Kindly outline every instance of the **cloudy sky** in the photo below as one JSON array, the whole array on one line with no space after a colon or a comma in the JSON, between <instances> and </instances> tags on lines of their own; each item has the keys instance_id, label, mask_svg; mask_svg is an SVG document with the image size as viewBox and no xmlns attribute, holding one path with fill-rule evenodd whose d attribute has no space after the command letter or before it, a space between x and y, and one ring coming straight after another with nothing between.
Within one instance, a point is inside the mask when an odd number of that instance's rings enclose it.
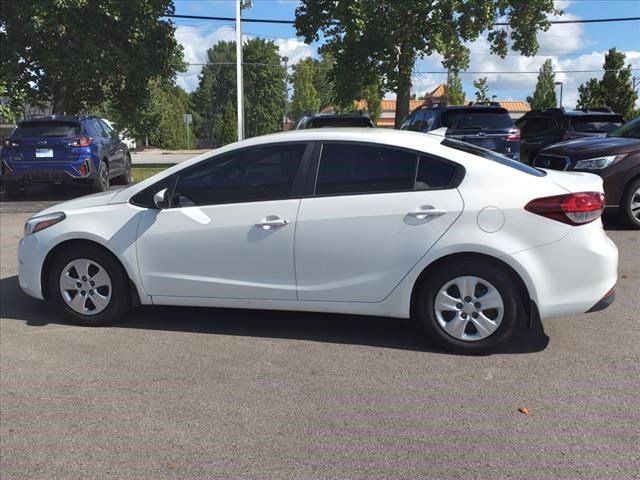
<instances>
[{"instance_id":1,"label":"cloudy sky","mask_svg":"<svg viewBox=\"0 0 640 480\"><path fill-rule=\"evenodd\" d=\"M551 58L556 71L586 70L594 72L574 73L556 73L556 80L563 82L563 102L565 106L574 107L577 97L577 87L591 77L601 78L605 51L613 47L626 53L628 62L635 68L634 74L640 83L640 22L554 25L539 36L540 48L537 56L523 57L514 52L504 59L490 54L487 38L481 38L469 45L471 52L471 63L467 73L460 73L468 98L473 98L472 80L487 76L491 94L500 99L524 100L534 89L537 75L537 71L546 58ZM178 77L178 84L190 92L197 87L201 65L206 59L206 50L220 40L234 40L235 32L233 23L196 20L176 20L178 40L184 47L186 61L192 64L187 72ZM640 16L640 0L576 0L555 2L564 12L561 19L568 19ZM281 56L288 56L292 65L307 56L316 56L318 44L306 45L301 38L296 38L294 26L244 23L242 32L249 37L263 37L274 41L279 46ZM175 0L176 14L234 17L235 13L233 0ZM412 90L420 95L431 90L446 79L446 74L430 72L443 72L439 57L434 56L417 61ZM248 18L293 19L297 0L254 0L252 8L242 14Z\"/></svg>"}]
</instances>

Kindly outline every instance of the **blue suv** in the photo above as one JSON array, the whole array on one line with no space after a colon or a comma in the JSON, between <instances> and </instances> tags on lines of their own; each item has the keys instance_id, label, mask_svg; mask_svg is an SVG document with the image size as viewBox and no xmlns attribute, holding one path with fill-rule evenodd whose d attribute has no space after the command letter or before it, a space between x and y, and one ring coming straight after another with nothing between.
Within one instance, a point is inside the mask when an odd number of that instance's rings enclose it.
<instances>
[{"instance_id":1,"label":"blue suv","mask_svg":"<svg viewBox=\"0 0 640 480\"><path fill-rule=\"evenodd\" d=\"M118 133L100 118L92 116L49 116L20 122L9 138L3 142L0 158L1 175L8 197L16 197L25 194L30 184L36 182L54 184L84 184L96 192L108 190L110 182L125 185L131 183L131 157L128 148L119 138Z\"/></svg>"}]
</instances>

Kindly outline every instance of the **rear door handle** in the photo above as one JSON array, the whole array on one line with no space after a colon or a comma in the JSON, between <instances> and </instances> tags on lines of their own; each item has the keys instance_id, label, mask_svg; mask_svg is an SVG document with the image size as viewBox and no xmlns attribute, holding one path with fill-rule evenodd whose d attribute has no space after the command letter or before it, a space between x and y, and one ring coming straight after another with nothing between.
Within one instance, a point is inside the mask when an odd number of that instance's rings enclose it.
<instances>
[{"instance_id":1,"label":"rear door handle","mask_svg":"<svg viewBox=\"0 0 640 480\"><path fill-rule=\"evenodd\" d=\"M254 225L265 230L270 230L276 228L282 227L287 225L291 222L285 219L283 219L276 215L269 215L263 219L259 222Z\"/></svg>"},{"instance_id":2,"label":"rear door handle","mask_svg":"<svg viewBox=\"0 0 640 480\"><path fill-rule=\"evenodd\" d=\"M441 216L447 213L447 210L442 209L438 209L430 206L421 206L415 210L408 213L409 216L414 217L420 219L424 219L428 217L434 217Z\"/></svg>"}]
</instances>

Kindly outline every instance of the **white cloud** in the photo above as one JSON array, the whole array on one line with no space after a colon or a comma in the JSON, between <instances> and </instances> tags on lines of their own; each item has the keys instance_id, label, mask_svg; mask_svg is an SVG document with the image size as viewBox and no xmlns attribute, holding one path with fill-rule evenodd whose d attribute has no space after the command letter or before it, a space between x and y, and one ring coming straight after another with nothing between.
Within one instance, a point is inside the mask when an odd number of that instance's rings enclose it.
<instances>
[{"instance_id":1,"label":"white cloud","mask_svg":"<svg viewBox=\"0 0 640 480\"><path fill-rule=\"evenodd\" d=\"M228 26L223 26L209 33L205 30L196 27L186 26L178 26L175 33L177 41L181 44L184 50L184 61L190 64L187 71L177 75L177 84L187 91L191 92L197 88L199 80L198 78L202 69L202 64L207 62L207 50L220 41L235 41L235 28ZM315 53L315 48L295 38L281 38L273 41L279 47L280 55L289 57L289 65L294 65L302 59L311 56Z\"/></svg>"},{"instance_id":2,"label":"white cloud","mask_svg":"<svg viewBox=\"0 0 640 480\"><path fill-rule=\"evenodd\" d=\"M177 84L186 90L190 92L196 89L198 85L198 77L202 69L202 64L207 62L207 50L216 43L220 41L228 41L235 40L235 30L230 27L221 27L208 34L197 27L183 26L178 26L175 33L176 39L182 46L184 50L184 61L190 64L186 72L178 74L177 79Z\"/></svg>"},{"instance_id":3,"label":"white cloud","mask_svg":"<svg viewBox=\"0 0 640 480\"><path fill-rule=\"evenodd\" d=\"M287 38L285 39L276 39L274 42L279 48L280 55L288 57L289 65L293 65L305 58L313 56L315 52L315 48L295 38Z\"/></svg>"}]
</instances>

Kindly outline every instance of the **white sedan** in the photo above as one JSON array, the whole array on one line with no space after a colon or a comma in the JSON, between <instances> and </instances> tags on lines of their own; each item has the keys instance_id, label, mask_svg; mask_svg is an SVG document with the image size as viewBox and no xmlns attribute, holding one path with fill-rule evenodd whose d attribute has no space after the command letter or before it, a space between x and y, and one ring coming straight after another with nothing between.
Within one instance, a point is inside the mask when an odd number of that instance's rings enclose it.
<instances>
[{"instance_id":1,"label":"white sedan","mask_svg":"<svg viewBox=\"0 0 640 480\"><path fill-rule=\"evenodd\" d=\"M49 208L28 220L19 250L20 287L29 295L52 302L73 322L86 325L101 325L120 320L133 305L173 305L292 310L416 318L439 345L461 352L487 352L511 336L518 322L537 317L544 319L602 309L613 301L618 265L617 248L604 232L600 218L604 204L601 178L590 174L536 170L490 151L436 135L377 129L325 129L280 133L239 142L187 161L126 189L80 198Z\"/></svg>"}]
</instances>

